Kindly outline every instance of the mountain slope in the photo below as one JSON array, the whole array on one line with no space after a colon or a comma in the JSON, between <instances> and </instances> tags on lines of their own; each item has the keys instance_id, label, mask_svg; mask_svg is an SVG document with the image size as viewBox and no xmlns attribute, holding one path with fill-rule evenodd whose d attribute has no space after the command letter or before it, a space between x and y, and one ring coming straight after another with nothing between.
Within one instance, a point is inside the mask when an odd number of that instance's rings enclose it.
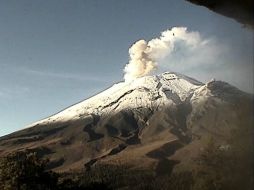
<instances>
[{"instance_id":1,"label":"mountain slope","mask_svg":"<svg viewBox=\"0 0 254 190\"><path fill-rule=\"evenodd\" d=\"M172 102L170 101L182 101L192 93L193 93L193 90L203 84L195 80L179 74L173 73L165 73L158 76L148 76L136 79L135 81L129 82L122 82L114 85L110 88L88 99L66 109L59 113L48 118L31 125L42 124L42 125L46 124L59 122L71 120L77 120L81 117L89 114L104 115L110 112L116 112L120 111L124 109L134 109L140 107L151 107L151 102L156 106L162 106Z\"/></svg>"},{"instance_id":2,"label":"mountain slope","mask_svg":"<svg viewBox=\"0 0 254 190\"><path fill-rule=\"evenodd\" d=\"M145 167L154 168L158 174L172 171L174 169L179 169L192 166L191 161L197 156L206 140L211 137L215 137L217 142L223 144L231 129L252 125L252 96L243 92L221 81L211 81L205 84L178 73L167 72L157 76L147 76L128 83L122 82L114 85L110 88L88 99L70 107L50 117L37 122L25 129L0 138L0 155L4 155L10 152L27 149L38 152L40 156L50 158L50 168L59 171L67 171L71 169L82 169L84 165L87 168L99 163L126 164L136 167Z\"/></svg>"}]
</instances>

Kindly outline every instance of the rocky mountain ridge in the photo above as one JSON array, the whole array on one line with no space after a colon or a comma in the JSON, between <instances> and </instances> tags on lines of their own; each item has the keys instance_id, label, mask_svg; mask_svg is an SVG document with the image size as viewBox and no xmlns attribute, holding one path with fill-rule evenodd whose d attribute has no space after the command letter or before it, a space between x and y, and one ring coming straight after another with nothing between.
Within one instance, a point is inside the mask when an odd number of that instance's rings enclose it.
<instances>
[{"instance_id":1,"label":"rocky mountain ridge","mask_svg":"<svg viewBox=\"0 0 254 190\"><path fill-rule=\"evenodd\" d=\"M205 141L212 137L223 146L224 141L232 129L252 125L252 95L243 92L225 82L213 80L205 84L186 76L171 72L167 72L157 76L147 76L128 83L122 82L114 85L110 88L90 98L72 106L54 115L30 125L25 129L0 138L0 156L16 151L26 150L35 151L42 157L50 158L50 168L56 171L78 170L84 168L89 168L96 164L126 164L138 168L153 168L158 174L180 169L186 167L193 167L193 160L201 151Z\"/></svg>"}]
</instances>

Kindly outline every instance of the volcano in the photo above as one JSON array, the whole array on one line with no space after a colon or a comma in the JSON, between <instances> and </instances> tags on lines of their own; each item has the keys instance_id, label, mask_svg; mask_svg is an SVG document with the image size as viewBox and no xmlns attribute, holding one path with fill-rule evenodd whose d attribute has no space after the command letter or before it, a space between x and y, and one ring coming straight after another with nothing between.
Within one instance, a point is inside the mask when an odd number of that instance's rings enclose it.
<instances>
[{"instance_id":1,"label":"volcano","mask_svg":"<svg viewBox=\"0 0 254 190\"><path fill-rule=\"evenodd\" d=\"M136 168L152 168L158 173L169 173L173 170L179 170L185 167L192 167L193 159L197 156L204 146L204 142L209 138L213 137L223 147L225 140L232 129L241 128L252 125L252 104L253 96L238 89L225 82L212 80L204 84L194 79L175 72L166 72L161 75L145 76L132 81L118 83L94 96L69 107L49 117L34 123L21 130L0 138L0 157L13 152L27 150L36 152L43 158L50 158L49 168L55 171L61 172L73 170L88 169L97 164L126 164Z\"/></svg>"}]
</instances>

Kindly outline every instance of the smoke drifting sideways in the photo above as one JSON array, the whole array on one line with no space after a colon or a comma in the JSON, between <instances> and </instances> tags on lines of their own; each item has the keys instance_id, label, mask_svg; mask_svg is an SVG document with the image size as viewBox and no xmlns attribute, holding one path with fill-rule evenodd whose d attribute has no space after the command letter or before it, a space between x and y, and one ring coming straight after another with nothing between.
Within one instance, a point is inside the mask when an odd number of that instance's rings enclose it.
<instances>
[{"instance_id":1,"label":"smoke drifting sideways","mask_svg":"<svg viewBox=\"0 0 254 190\"><path fill-rule=\"evenodd\" d=\"M176 53L180 49L176 47L182 46L180 51L189 51L197 48L199 49L204 47L209 41L201 39L199 32L189 32L186 27L174 27L162 32L160 37L153 39L148 42L142 39L134 43L129 49L129 55L130 59L128 65L127 63L124 69L124 77L125 81L131 81L137 78L151 74L153 72L160 67L161 61L172 54Z\"/></svg>"}]
</instances>

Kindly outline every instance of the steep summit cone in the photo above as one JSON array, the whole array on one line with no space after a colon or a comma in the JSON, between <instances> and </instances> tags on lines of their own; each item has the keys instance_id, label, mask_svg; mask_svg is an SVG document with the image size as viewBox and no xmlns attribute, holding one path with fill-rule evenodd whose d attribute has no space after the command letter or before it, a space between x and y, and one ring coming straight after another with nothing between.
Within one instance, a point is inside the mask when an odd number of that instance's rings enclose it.
<instances>
[{"instance_id":1,"label":"steep summit cone","mask_svg":"<svg viewBox=\"0 0 254 190\"><path fill-rule=\"evenodd\" d=\"M193 159L203 147L205 139L213 137L222 144L231 129L252 125L251 110L252 96L239 90L224 82L214 80L204 84L192 78L173 72L166 72L160 75L142 77L132 81L118 83L104 91L92 97L70 107L54 115L30 125L25 129L0 138L0 155L5 155L11 152L27 149L38 152L41 157L48 157L50 161L50 168L59 171L66 171L73 169L89 168L96 164L104 163L109 164L121 163L136 167L145 167L154 168L157 173L163 172L161 166L162 162L169 166L168 172L191 164Z\"/></svg>"},{"instance_id":2,"label":"steep summit cone","mask_svg":"<svg viewBox=\"0 0 254 190\"><path fill-rule=\"evenodd\" d=\"M84 116L91 114L100 115L106 115L110 113L117 112L127 109L135 109L141 107L154 109L154 106L158 108L170 104L175 104L179 103L183 101L188 97L193 94L196 89L203 85L202 83L196 80L180 74L172 72L166 72L162 74L157 76L147 76L135 79L135 80L127 82L121 82L116 84L104 91L92 97L70 107L50 117L29 126L39 125L46 125L52 123L75 120L77 120Z\"/></svg>"}]
</instances>

